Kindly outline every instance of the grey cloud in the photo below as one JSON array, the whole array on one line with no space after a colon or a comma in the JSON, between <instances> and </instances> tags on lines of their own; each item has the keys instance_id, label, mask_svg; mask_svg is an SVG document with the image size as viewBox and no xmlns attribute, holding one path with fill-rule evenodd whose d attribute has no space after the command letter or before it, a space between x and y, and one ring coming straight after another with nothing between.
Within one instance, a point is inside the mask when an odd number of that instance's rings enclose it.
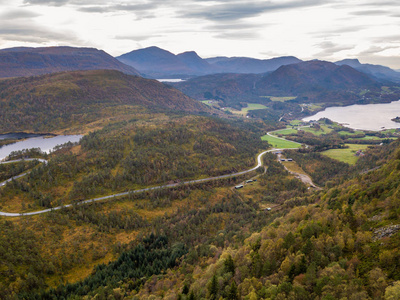
<instances>
[{"instance_id":1,"label":"grey cloud","mask_svg":"<svg viewBox=\"0 0 400 300\"><path fill-rule=\"evenodd\" d=\"M3 20L11 20L29 18L33 18L41 15L39 14L28 10L22 9L14 9L16 10L11 10L4 13L0 14L0 19Z\"/></svg>"},{"instance_id":2,"label":"grey cloud","mask_svg":"<svg viewBox=\"0 0 400 300\"><path fill-rule=\"evenodd\" d=\"M34 23L24 22L23 24L14 22L1 21L0 24L0 35L2 40L15 41L33 42L37 43L54 42L61 42L77 44L81 44L81 41L73 33L67 32L56 32L50 29L41 26Z\"/></svg>"},{"instance_id":3,"label":"grey cloud","mask_svg":"<svg viewBox=\"0 0 400 300\"><path fill-rule=\"evenodd\" d=\"M400 47L396 46L388 46L384 47L376 46L371 46L370 48L364 51L360 52L360 55L367 55L376 54L384 51L390 49L397 49Z\"/></svg>"},{"instance_id":4,"label":"grey cloud","mask_svg":"<svg viewBox=\"0 0 400 300\"><path fill-rule=\"evenodd\" d=\"M101 5L85 6L78 8L79 11L93 13L91 12L98 13L105 13L122 11L133 12L138 12L149 11L156 8L158 6L157 2L147 2L149 3L133 4L128 4L106 5Z\"/></svg>"},{"instance_id":5,"label":"grey cloud","mask_svg":"<svg viewBox=\"0 0 400 300\"><path fill-rule=\"evenodd\" d=\"M237 20L257 16L263 13L275 11L279 10L292 9L303 7L314 6L325 4L326 2L319 0L309 0L305 1L294 1L280 2L276 1L260 2L239 2L219 4L207 7L195 5L179 12L180 17L206 19L214 21Z\"/></svg>"},{"instance_id":6,"label":"grey cloud","mask_svg":"<svg viewBox=\"0 0 400 300\"><path fill-rule=\"evenodd\" d=\"M249 29L262 28L266 26L266 24L255 24L247 23L236 22L232 23L225 23L215 24L204 27L204 29L213 31L228 30L238 30ZM274 24L270 24L268 25L272 25Z\"/></svg>"},{"instance_id":7,"label":"grey cloud","mask_svg":"<svg viewBox=\"0 0 400 300\"><path fill-rule=\"evenodd\" d=\"M108 7L100 6L91 6L87 7L84 7L77 9L82 12L93 13L105 13L110 11Z\"/></svg>"},{"instance_id":8,"label":"grey cloud","mask_svg":"<svg viewBox=\"0 0 400 300\"><path fill-rule=\"evenodd\" d=\"M330 30L320 31L311 33L317 38L327 38L337 36L339 36L344 33L354 32L358 32L368 27L365 25L358 25L356 26L348 26L337 28Z\"/></svg>"},{"instance_id":9,"label":"grey cloud","mask_svg":"<svg viewBox=\"0 0 400 300\"><path fill-rule=\"evenodd\" d=\"M118 35L113 38L120 40L127 40L138 41L136 42L147 40L156 37L160 37L163 35Z\"/></svg>"},{"instance_id":10,"label":"grey cloud","mask_svg":"<svg viewBox=\"0 0 400 300\"><path fill-rule=\"evenodd\" d=\"M231 32L225 32L218 34L214 36L215 38L224 39L234 39L232 40L241 39L239 40L254 39L259 38L259 35L256 33L252 31L250 33L249 31L243 32L239 32L233 31Z\"/></svg>"},{"instance_id":11,"label":"grey cloud","mask_svg":"<svg viewBox=\"0 0 400 300\"><path fill-rule=\"evenodd\" d=\"M351 15L364 16L374 16L387 15L391 14L387 11L385 10L364 10L366 11L362 11L352 12Z\"/></svg>"},{"instance_id":12,"label":"grey cloud","mask_svg":"<svg viewBox=\"0 0 400 300\"><path fill-rule=\"evenodd\" d=\"M395 1L370 1L362 4L358 4L361 6L382 7L387 6L391 6L398 7L399 4L398 1L394 0Z\"/></svg>"},{"instance_id":13,"label":"grey cloud","mask_svg":"<svg viewBox=\"0 0 400 300\"><path fill-rule=\"evenodd\" d=\"M390 35L386 36L381 36L373 39L373 42L376 43L399 43L400 41L400 35Z\"/></svg>"},{"instance_id":14,"label":"grey cloud","mask_svg":"<svg viewBox=\"0 0 400 300\"><path fill-rule=\"evenodd\" d=\"M328 41L325 41L321 43L316 45L317 46L323 50L316 54L314 56L318 58L322 58L329 57L337 53L345 50L349 50L354 49L354 46L352 45L342 45L336 44L332 42Z\"/></svg>"},{"instance_id":15,"label":"grey cloud","mask_svg":"<svg viewBox=\"0 0 400 300\"><path fill-rule=\"evenodd\" d=\"M23 3L29 5L41 5L56 6L60 6L64 5L70 1L68 0L24 0Z\"/></svg>"}]
</instances>

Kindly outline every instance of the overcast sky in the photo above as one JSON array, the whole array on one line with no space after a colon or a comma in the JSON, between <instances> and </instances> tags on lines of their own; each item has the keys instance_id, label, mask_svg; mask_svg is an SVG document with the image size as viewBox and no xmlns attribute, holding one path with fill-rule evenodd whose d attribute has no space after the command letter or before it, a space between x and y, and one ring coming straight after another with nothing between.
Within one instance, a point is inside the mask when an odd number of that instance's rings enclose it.
<instances>
[{"instance_id":1,"label":"overcast sky","mask_svg":"<svg viewBox=\"0 0 400 300\"><path fill-rule=\"evenodd\" d=\"M194 50L203 58L215 56L244 56L262 58L292 55L304 60L315 59L334 61L346 58L358 58L363 63L381 64L400 70L400 9L399 0L268 0L214 0L135 0L131 1L119 0L0 0L0 49L18 46L53 46L64 45L99 48L115 56L137 49L152 46L157 46L177 54L185 51Z\"/></svg>"}]
</instances>

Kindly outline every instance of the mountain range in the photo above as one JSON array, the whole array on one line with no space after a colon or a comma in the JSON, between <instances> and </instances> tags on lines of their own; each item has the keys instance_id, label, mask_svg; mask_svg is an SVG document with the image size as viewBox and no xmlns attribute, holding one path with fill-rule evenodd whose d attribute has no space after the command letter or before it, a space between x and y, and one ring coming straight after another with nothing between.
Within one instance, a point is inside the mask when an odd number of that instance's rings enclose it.
<instances>
[{"instance_id":1,"label":"mountain range","mask_svg":"<svg viewBox=\"0 0 400 300\"><path fill-rule=\"evenodd\" d=\"M379 93L383 84L376 79L347 65L338 65L324 61L308 61L295 64L284 65L272 72L265 74L216 74L203 76L190 79L189 80L172 84L177 88L189 96L199 100L212 99L221 100L226 105L231 105L238 102L246 102L253 101L259 103L266 102L265 98L272 96L293 96L301 99L307 102L341 102L349 104L361 99L361 93L363 90L372 93Z\"/></svg>"},{"instance_id":2,"label":"mountain range","mask_svg":"<svg viewBox=\"0 0 400 300\"><path fill-rule=\"evenodd\" d=\"M90 48L58 47L47 47L35 48L19 47L0 50L0 78L40 75L64 71L87 70L109 69L113 70L117 70L130 75L140 75L138 71L132 67L124 64L105 52L101 50Z\"/></svg>"},{"instance_id":3,"label":"mountain range","mask_svg":"<svg viewBox=\"0 0 400 300\"><path fill-rule=\"evenodd\" d=\"M199 56L193 51L184 52L176 55L170 52L157 47L150 47L142 49L136 50L117 57L118 60L139 70L147 76L155 78L182 77L195 76L218 73L263 73L275 70L282 65L297 63L302 61L294 57L282 57L264 60L245 57L219 57L204 59Z\"/></svg>"},{"instance_id":4,"label":"mountain range","mask_svg":"<svg viewBox=\"0 0 400 300\"><path fill-rule=\"evenodd\" d=\"M287 56L268 59L258 59L246 57L230 57L222 56L203 59L195 51L188 51L176 55L166 50L154 46L129 52L115 58L103 51L98 49L69 47L45 47L37 48L19 47L0 50L0 78L40 75L65 71L107 69L120 71L126 74L143 76L151 78L187 78L212 74L228 73L243 74L263 74L275 71L282 66L300 63L303 61L293 56ZM334 63L338 65L347 65L384 83L391 82L400 83L400 73L384 66L368 64L362 64L356 59L347 59Z\"/></svg>"},{"instance_id":5,"label":"mountain range","mask_svg":"<svg viewBox=\"0 0 400 300\"><path fill-rule=\"evenodd\" d=\"M389 81L400 82L400 73L387 67L379 65L367 64L361 64L358 59L347 59L336 62L337 65L347 65L357 70L372 76L376 77L377 79Z\"/></svg>"},{"instance_id":6,"label":"mountain range","mask_svg":"<svg viewBox=\"0 0 400 300\"><path fill-rule=\"evenodd\" d=\"M152 78L186 78L205 75L223 73L250 74L262 74L274 71L282 66L304 62L294 56L286 56L269 59L258 59L247 57L230 57L222 56L203 59L196 52L192 51L181 53L176 55L166 50L154 46L151 47L135 50L117 57L116 58L122 62L137 69L146 76ZM385 82L400 82L400 73L382 65L362 64L356 59L348 59L335 62L338 66L347 65L380 81Z\"/></svg>"},{"instance_id":7,"label":"mountain range","mask_svg":"<svg viewBox=\"0 0 400 300\"><path fill-rule=\"evenodd\" d=\"M58 47L26 48L22 47L0 50L0 78L40 75L61 72L105 69L118 71L126 74L154 78L188 78L187 82L170 83L190 97L199 100L215 99L221 101L223 105L236 107L242 102L264 103L271 96L295 97L302 102L321 102L335 104L345 104L379 102L387 102L397 100L399 96L396 89L382 94L381 87L400 84L400 73L383 66L360 63L357 59L349 59L334 63L316 60L304 61L289 56L263 60L243 57L218 57L203 59L193 51L175 54L157 47L151 47L133 51L115 58L101 50L90 48ZM117 91L119 99L126 98L133 90L126 91L125 87ZM105 76L109 73L99 73ZM120 93L127 91L126 95Z\"/></svg>"}]
</instances>

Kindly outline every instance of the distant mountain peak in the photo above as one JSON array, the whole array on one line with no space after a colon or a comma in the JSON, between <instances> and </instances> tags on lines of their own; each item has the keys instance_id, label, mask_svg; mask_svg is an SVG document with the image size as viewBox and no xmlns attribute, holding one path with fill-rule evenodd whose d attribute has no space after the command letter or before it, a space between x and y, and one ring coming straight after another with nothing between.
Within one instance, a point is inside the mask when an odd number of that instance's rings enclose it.
<instances>
[{"instance_id":1,"label":"distant mountain peak","mask_svg":"<svg viewBox=\"0 0 400 300\"><path fill-rule=\"evenodd\" d=\"M198 54L194 51L187 51L183 52L177 55L177 56L188 55L199 57Z\"/></svg>"},{"instance_id":2,"label":"distant mountain peak","mask_svg":"<svg viewBox=\"0 0 400 300\"><path fill-rule=\"evenodd\" d=\"M341 65L345 64L353 67L354 66L360 66L361 64L359 60L355 58L356 59L346 59L339 61L335 62L335 64L340 65Z\"/></svg>"},{"instance_id":3,"label":"distant mountain peak","mask_svg":"<svg viewBox=\"0 0 400 300\"><path fill-rule=\"evenodd\" d=\"M399 83L400 81L400 74L394 70L393 70L388 67L379 65L369 64L364 64L360 63L358 59L345 59L334 63L340 65L346 65L350 66L355 69L366 74L371 75L378 79L379 80L386 82L386 81L390 81Z\"/></svg>"},{"instance_id":4,"label":"distant mountain peak","mask_svg":"<svg viewBox=\"0 0 400 300\"><path fill-rule=\"evenodd\" d=\"M245 57L219 57L203 59L194 51L187 51L176 55L166 50L154 46L146 48L132 51L117 57L118 60L132 66L148 76L158 78L169 76L196 76L209 74L224 73L264 73L274 71L282 65L297 63L301 61L295 57L291 56L278 57L264 60L260 59Z\"/></svg>"},{"instance_id":5,"label":"distant mountain peak","mask_svg":"<svg viewBox=\"0 0 400 300\"><path fill-rule=\"evenodd\" d=\"M93 70L105 69L112 70L117 70L130 75L140 75L138 71L132 67L122 63L104 51L93 48L82 48L66 46L55 46L53 47L40 47L36 48L28 47L18 47L0 50L0 77L14 77L40 75L64 71Z\"/></svg>"}]
</instances>

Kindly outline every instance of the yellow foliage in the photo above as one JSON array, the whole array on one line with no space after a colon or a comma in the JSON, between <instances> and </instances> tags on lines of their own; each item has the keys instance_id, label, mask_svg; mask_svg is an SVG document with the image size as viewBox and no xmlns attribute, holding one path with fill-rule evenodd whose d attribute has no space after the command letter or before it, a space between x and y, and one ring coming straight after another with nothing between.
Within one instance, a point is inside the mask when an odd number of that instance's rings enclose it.
<instances>
[{"instance_id":1,"label":"yellow foliage","mask_svg":"<svg viewBox=\"0 0 400 300\"><path fill-rule=\"evenodd\" d=\"M395 281L393 285L386 288L385 293L385 300L396 300L400 299L400 281Z\"/></svg>"}]
</instances>

